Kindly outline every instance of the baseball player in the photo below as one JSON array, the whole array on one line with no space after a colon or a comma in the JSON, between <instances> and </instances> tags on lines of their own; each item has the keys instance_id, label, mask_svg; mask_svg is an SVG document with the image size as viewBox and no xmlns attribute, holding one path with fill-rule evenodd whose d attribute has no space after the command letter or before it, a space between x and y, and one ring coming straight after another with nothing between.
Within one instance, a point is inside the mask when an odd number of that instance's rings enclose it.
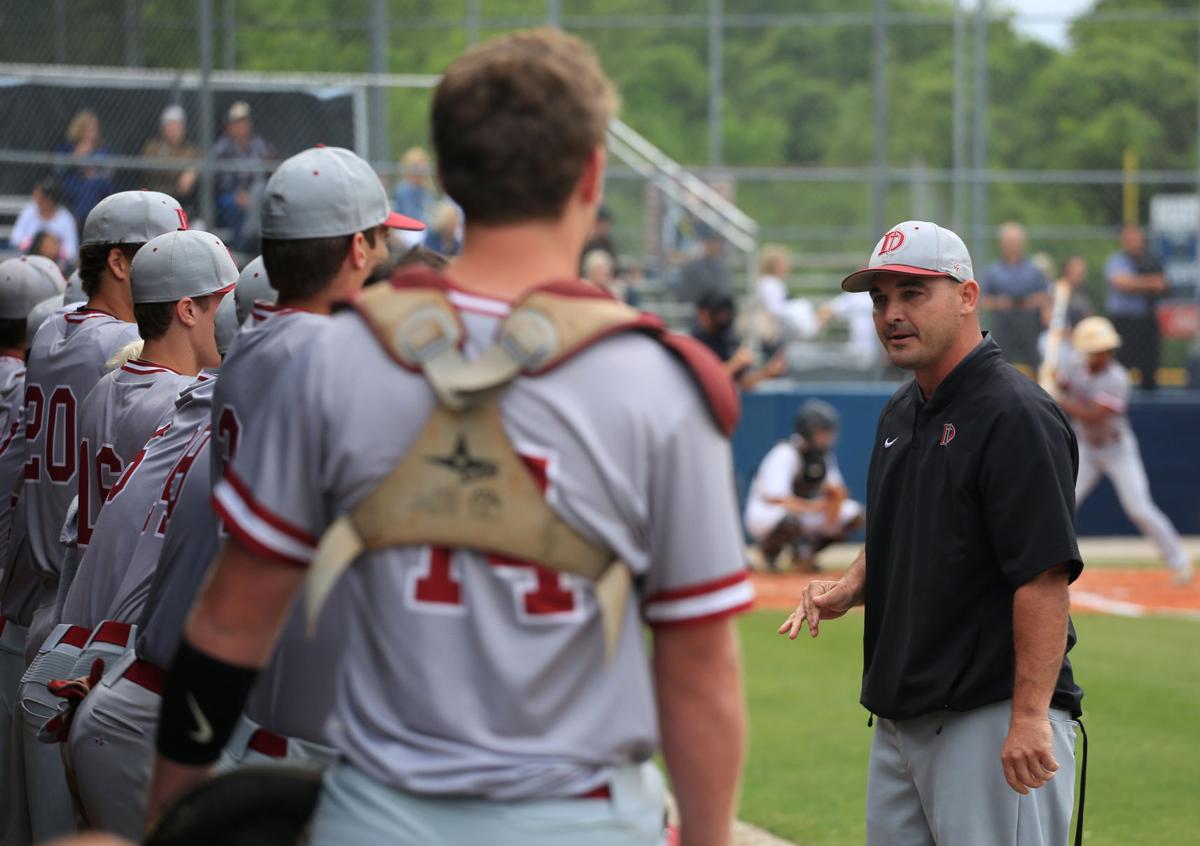
<instances>
[{"instance_id":1,"label":"baseball player","mask_svg":"<svg viewBox=\"0 0 1200 846\"><path fill-rule=\"evenodd\" d=\"M202 590L166 679L150 811L199 778L217 756L326 531L333 527L304 606L319 621L319 601L344 565L352 611L346 618L331 733L340 752L315 817L312 843L659 843L664 809L662 783L652 762L660 725L682 815L683 835L728 844L742 746L741 688L730 616L749 605L727 437L736 417L736 393L718 361L690 339L664 335L658 323L580 282L544 282L571 279L602 196L605 133L616 100L590 48L557 30L539 30L495 39L475 47L448 69L433 100L433 132L444 186L466 215L464 250L443 275L413 270L361 297L358 311L339 314L293 359L261 398L215 491L215 503L232 536ZM655 626L653 683L640 623ZM503 131L512 114L522 115L522 133ZM211 637L217 625L230 635L221 645ZM480 91L505 91L505 98L479 98ZM281 280L263 243L272 281Z\"/></svg>"},{"instance_id":2,"label":"baseball player","mask_svg":"<svg viewBox=\"0 0 1200 846\"><path fill-rule=\"evenodd\" d=\"M777 558L785 547L791 547L794 565L804 572L820 572L813 556L827 545L843 540L862 525L862 506L850 498L833 450L839 426L837 410L821 400L809 400L801 408L796 418L794 436L777 444L764 458L750 487L744 515L746 529L757 542L766 565L773 570L777 568Z\"/></svg>"},{"instance_id":3,"label":"baseball player","mask_svg":"<svg viewBox=\"0 0 1200 846\"><path fill-rule=\"evenodd\" d=\"M24 467L24 433L23 418L25 369L25 353L27 349L27 316L38 302L61 293L64 281L51 261L51 274L32 257L27 256L0 262L0 563L3 559L10 534L14 503ZM6 765L10 755L9 745L18 684L24 669L24 629L0 616L0 780L6 781L11 777ZM0 819L7 819L11 812L11 791L0 789Z\"/></svg>"},{"instance_id":4,"label":"baseball player","mask_svg":"<svg viewBox=\"0 0 1200 846\"><path fill-rule=\"evenodd\" d=\"M26 769L32 764L41 771L45 748L38 740L62 735L60 711L69 705L48 688L48 682L88 676L95 658L112 659L133 644L129 625L114 625L92 630L94 605L106 597L92 577L100 568L87 569L79 556L85 555L99 510L127 466L155 432L165 436L178 393L193 381L201 368L220 364L215 341L215 318L220 299L236 282L238 271L224 244L213 234L189 230L165 233L151 240L134 258L131 269L131 293L138 330L145 344L141 357L128 361L102 378L89 393L78 411L80 445L77 544L65 528L68 543L59 585L60 607L55 613L55 625L24 677L19 692ZM128 527L117 524L116 533L136 535L138 521L146 514L144 505ZM78 567L88 576L78 590L73 590ZM88 635L77 655L72 640ZM113 566L123 567L129 559L120 553ZM65 669L59 666L59 658L73 659Z\"/></svg>"},{"instance_id":5,"label":"baseball player","mask_svg":"<svg viewBox=\"0 0 1200 846\"><path fill-rule=\"evenodd\" d=\"M82 306L51 315L32 340L27 363L25 416L26 456L23 488L14 526L0 609L8 621L32 629L26 638L26 661L32 661L50 630L63 554L60 536L68 508L78 489L78 410L85 397L106 372L105 364L115 352L137 339L129 281L132 258L144 243L163 233L186 228L186 215L174 198L154 192L131 191L115 194L99 202L85 220L80 257L80 281L88 301ZM9 835L16 843L44 839L69 830L72 815L57 748L39 749L45 776L38 761L23 763L27 778L4 778L13 791L27 785L30 815L13 812L7 818Z\"/></svg>"},{"instance_id":6,"label":"baseball player","mask_svg":"<svg viewBox=\"0 0 1200 846\"><path fill-rule=\"evenodd\" d=\"M1108 318L1093 316L1081 320L1073 330L1072 341L1075 353L1059 373L1060 403L1071 418L1079 443L1079 469L1076 484L1077 507L1086 499L1102 476L1110 478L1126 516L1153 542L1173 574L1173 581L1182 586L1193 579L1193 566L1173 525L1153 501L1136 437L1128 421L1127 408L1131 385L1127 370L1114 359L1114 351L1121 346L1121 338Z\"/></svg>"}]
</instances>

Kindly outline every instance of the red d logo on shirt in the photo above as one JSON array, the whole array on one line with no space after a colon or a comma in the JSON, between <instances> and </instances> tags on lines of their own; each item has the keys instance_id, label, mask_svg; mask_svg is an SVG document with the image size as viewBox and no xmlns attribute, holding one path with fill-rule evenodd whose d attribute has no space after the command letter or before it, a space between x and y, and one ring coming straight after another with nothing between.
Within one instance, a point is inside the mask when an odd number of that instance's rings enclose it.
<instances>
[{"instance_id":1,"label":"red d logo on shirt","mask_svg":"<svg viewBox=\"0 0 1200 846\"><path fill-rule=\"evenodd\" d=\"M944 423L943 433L939 445L944 446L948 445L956 436L956 429L952 423Z\"/></svg>"},{"instance_id":2,"label":"red d logo on shirt","mask_svg":"<svg viewBox=\"0 0 1200 846\"><path fill-rule=\"evenodd\" d=\"M883 255L887 253L892 252L900 248L905 240L904 234L898 230L893 230L884 235L882 240L879 255Z\"/></svg>"}]
</instances>

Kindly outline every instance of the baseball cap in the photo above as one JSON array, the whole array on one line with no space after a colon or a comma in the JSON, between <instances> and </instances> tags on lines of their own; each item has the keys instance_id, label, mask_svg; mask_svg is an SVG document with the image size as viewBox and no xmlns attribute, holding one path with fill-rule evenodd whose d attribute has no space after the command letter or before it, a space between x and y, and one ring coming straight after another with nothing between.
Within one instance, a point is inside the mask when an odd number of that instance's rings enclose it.
<instances>
[{"instance_id":1,"label":"baseball cap","mask_svg":"<svg viewBox=\"0 0 1200 846\"><path fill-rule=\"evenodd\" d=\"M240 323L237 317L237 310L234 297L228 295L222 299L215 316L215 337L217 350L222 356L226 354L232 342L240 327Z\"/></svg>"},{"instance_id":2,"label":"baseball cap","mask_svg":"<svg viewBox=\"0 0 1200 846\"><path fill-rule=\"evenodd\" d=\"M63 299L64 304L69 304L86 301L88 299L87 295L83 292L81 279L78 268L68 277Z\"/></svg>"},{"instance_id":3,"label":"baseball cap","mask_svg":"<svg viewBox=\"0 0 1200 846\"><path fill-rule=\"evenodd\" d=\"M177 200L164 193L152 191L125 191L108 196L99 202L88 215L84 225L81 247L97 244L144 243L166 232L187 229L187 217Z\"/></svg>"},{"instance_id":4,"label":"baseball cap","mask_svg":"<svg viewBox=\"0 0 1200 846\"><path fill-rule=\"evenodd\" d=\"M236 101L230 107L227 114L227 122L232 122L238 120L249 118L251 113L251 109L248 103L244 101Z\"/></svg>"},{"instance_id":5,"label":"baseball cap","mask_svg":"<svg viewBox=\"0 0 1200 846\"><path fill-rule=\"evenodd\" d=\"M62 295L54 295L36 304L30 311L26 319L26 338L31 342L38 330L52 314L64 306Z\"/></svg>"},{"instance_id":6,"label":"baseball cap","mask_svg":"<svg viewBox=\"0 0 1200 846\"><path fill-rule=\"evenodd\" d=\"M26 255L0 262L0 319L11 320L25 320L33 308L42 301L62 293L61 273L56 281Z\"/></svg>"},{"instance_id":7,"label":"baseball cap","mask_svg":"<svg viewBox=\"0 0 1200 846\"><path fill-rule=\"evenodd\" d=\"M263 237L286 240L331 237L349 235L383 225L393 228L420 231L426 227L419 221L390 211L387 194L378 176L368 163L346 148L318 146L304 151L284 161L267 182L261 206L261 233Z\"/></svg>"},{"instance_id":8,"label":"baseball cap","mask_svg":"<svg viewBox=\"0 0 1200 846\"><path fill-rule=\"evenodd\" d=\"M1077 351L1084 354L1088 354L1112 350L1122 346L1122 339L1111 322L1103 316L1093 316L1081 320L1076 326L1072 334L1072 344Z\"/></svg>"},{"instance_id":9,"label":"baseball cap","mask_svg":"<svg viewBox=\"0 0 1200 846\"><path fill-rule=\"evenodd\" d=\"M967 248L959 236L953 232L929 221L906 221L896 225L881 238L874 248L866 268L852 273L843 280L842 289L848 292L868 292L877 273L896 273L913 276L948 276L961 283L973 278L973 267Z\"/></svg>"},{"instance_id":10,"label":"baseball cap","mask_svg":"<svg viewBox=\"0 0 1200 846\"><path fill-rule=\"evenodd\" d=\"M132 262L131 291L133 304L171 302L184 298L226 293L233 289L240 274L225 244L214 234L197 230L164 233L146 243L137 253Z\"/></svg>"},{"instance_id":11,"label":"baseball cap","mask_svg":"<svg viewBox=\"0 0 1200 846\"><path fill-rule=\"evenodd\" d=\"M54 261L44 256L36 255L27 255L19 258L33 266L35 270L43 275L49 284L53 286L56 293L62 294L67 289L67 281L63 276L60 268Z\"/></svg>"},{"instance_id":12,"label":"baseball cap","mask_svg":"<svg viewBox=\"0 0 1200 846\"><path fill-rule=\"evenodd\" d=\"M278 293L270 284L268 275L261 256L252 260L242 269L234 293L238 323L242 324L251 316L255 301L267 301L273 303L278 299Z\"/></svg>"}]
</instances>

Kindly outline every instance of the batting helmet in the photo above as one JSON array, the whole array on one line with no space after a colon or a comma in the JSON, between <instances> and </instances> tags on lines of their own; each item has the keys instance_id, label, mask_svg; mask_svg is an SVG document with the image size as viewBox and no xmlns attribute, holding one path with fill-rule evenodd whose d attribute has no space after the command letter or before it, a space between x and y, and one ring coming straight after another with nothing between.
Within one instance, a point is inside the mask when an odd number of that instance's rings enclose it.
<instances>
[{"instance_id":1,"label":"batting helmet","mask_svg":"<svg viewBox=\"0 0 1200 846\"><path fill-rule=\"evenodd\" d=\"M827 402L817 399L810 399L803 404L798 413L795 420L795 433L805 440L810 440L816 432L829 431L838 429L840 425L840 417L836 409Z\"/></svg>"},{"instance_id":2,"label":"batting helmet","mask_svg":"<svg viewBox=\"0 0 1200 846\"><path fill-rule=\"evenodd\" d=\"M316 768L250 765L219 775L183 797L169 808L153 831L144 842L144 846L207 846L220 843L225 846L292 846L300 842L316 805L323 774Z\"/></svg>"}]
</instances>

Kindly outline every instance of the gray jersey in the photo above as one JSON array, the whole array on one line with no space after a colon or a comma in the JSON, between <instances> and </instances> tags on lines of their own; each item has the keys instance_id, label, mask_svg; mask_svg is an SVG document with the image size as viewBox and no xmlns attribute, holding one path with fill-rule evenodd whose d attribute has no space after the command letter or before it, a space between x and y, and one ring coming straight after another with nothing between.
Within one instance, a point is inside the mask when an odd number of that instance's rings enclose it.
<instances>
[{"instance_id":1,"label":"gray jersey","mask_svg":"<svg viewBox=\"0 0 1200 846\"><path fill-rule=\"evenodd\" d=\"M136 623L157 562L167 516L176 501L182 477L194 461L199 448L195 443L201 434L206 438L211 409L212 388L216 381L209 372L193 379L178 395L170 421L159 428L130 462L108 492L107 500L99 515L91 540L79 563L78 572L67 593L61 621L90 628L107 619Z\"/></svg>"},{"instance_id":2,"label":"gray jersey","mask_svg":"<svg viewBox=\"0 0 1200 846\"><path fill-rule=\"evenodd\" d=\"M185 474L173 509L169 509L165 515L167 521L158 563L155 568L141 616L137 621L139 630L136 648L139 657L161 668L169 665L178 648L186 618L201 584L218 551L218 522L211 505L211 477L207 470L211 443L210 430L205 429L198 438L199 447L189 471Z\"/></svg>"},{"instance_id":3,"label":"gray jersey","mask_svg":"<svg viewBox=\"0 0 1200 846\"><path fill-rule=\"evenodd\" d=\"M10 540L13 519L23 475L25 460L25 446L23 418L26 366L23 358L12 356L0 356L0 577L3 572Z\"/></svg>"},{"instance_id":4,"label":"gray jersey","mask_svg":"<svg viewBox=\"0 0 1200 846\"><path fill-rule=\"evenodd\" d=\"M80 460L78 478L79 512L78 544L81 550L88 546L98 517L110 491L130 463L154 433L169 422L175 411L175 402L181 391L194 381L194 376L181 374L169 368L140 359L133 359L103 377L88 395L79 411Z\"/></svg>"},{"instance_id":5,"label":"gray jersey","mask_svg":"<svg viewBox=\"0 0 1200 846\"><path fill-rule=\"evenodd\" d=\"M754 596L744 570L729 443L719 432L690 374L658 342L637 334L622 334L601 341L543 376L514 381L499 401L509 438L541 481L549 505L581 535L615 552L634 572L637 598L626 606L619 642L608 667L598 605L591 581L526 563L461 549L403 547L364 554L344 577L353 607L346 621L331 735L342 756L374 778L403 790L432 795L477 795L501 800L578 795L604 782L617 767L653 756L658 740L655 703L641 623L664 627L729 615L747 607ZM230 531L244 546L291 566L308 566L323 529L376 488L407 452L435 405L426 380L395 365L356 314L342 314L273 383L217 489L213 501ZM477 355L494 340L506 303L451 292L467 331L467 355Z\"/></svg>"},{"instance_id":6,"label":"gray jersey","mask_svg":"<svg viewBox=\"0 0 1200 846\"><path fill-rule=\"evenodd\" d=\"M325 724L333 705L334 689L329 680L335 675L343 641L339 634L348 603L344 590L337 589L331 597L317 637L311 639L305 632L302 610L297 608L282 631L270 664L261 675L245 711L258 724L280 734L326 744ZM287 363L302 353L328 323L327 317L259 302L254 307L248 326L238 335L223 365L215 396L213 419L214 432L213 471L219 474L225 462L239 450L240 433L261 424L263 387L274 383Z\"/></svg>"},{"instance_id":7,"label":"gray jersey","mask_svg":"<svg viewBox=\"0 0 1200 846\"><path fill-rule=\"evenodd\" d=\"M61 568L62 548L59 538L68 506L78 492L78 411L85 398L107 371L106 364L112 355L138 337L137 326L100 311L80 307L56 313L41 326L31 345L28 359L25 414L26 458L20 508L21 520L15 521L10 551L10 582L33 583L35 576L52 590ZM22 615L36 599L10 585L5 591L3 613L23 622Z\"/></svg>"},{"instance_id":8,"label":"gray jersey","mask_svg":"<svg viewBox=\"0 0 1200 846\"><path fill-rule=\"evenodd\" d=\"M1059 373L1059 380L1063 385L1067 397L1078 402L1095 402L1113 413L1098 423L1086 423L1076 418L1071 420L1079 440L1093 447L1103 447L1113 445L1125 438L1133 438L1133 432L1128 423L1127 408L1131 387L1128 371L1114 360L1102 371L1096 374L1090 371L1085 361L1079 356L1074 356Z\"/></svg>"}]
</instances>

